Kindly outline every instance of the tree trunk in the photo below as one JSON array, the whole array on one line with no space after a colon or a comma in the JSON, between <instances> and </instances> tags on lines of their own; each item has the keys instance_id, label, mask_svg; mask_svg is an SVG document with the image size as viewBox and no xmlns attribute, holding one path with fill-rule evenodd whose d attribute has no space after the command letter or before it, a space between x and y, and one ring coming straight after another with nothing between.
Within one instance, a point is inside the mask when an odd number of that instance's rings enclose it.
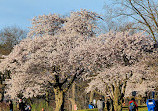
<instances>
[{"instance_id":1,"label":"tree trunk","mask_svg":"<svg viewBox=\"0 0 158 111\"><path fill-rule=\"evenodd\" d=\"M49 92L47 90L46 95L46 106L48 109L49 105Z\"/></svg>"},{"instance_id":2,"label":"tree trunk","mask_svg":"<svg viewBox=\"0 0 158 111\"><path fill-rule=\"evenodd\" d=\"M110 111L114 111L114 108L113 101L110 97Z\"/></svg>"},{"instance_id":3,"label":"tree trunk","mask_svg":"<svg viewBox=\"0 0 158 111\"><path fill-rule=\"evenodd\" d=\"M74 110L74 105L76 104L75 101L75 94L76 90L75 89L76 87L74 86L76 86L74 82L72 85L72 98L71 102L72 106L72 110Z\"/></svg>"},{"instance_id":4,"label":"tree trunk","mask_svg":"<svg viewBox=\"0 0 158 111\"><path fill-rule=\"evenodd\" d=\"M126 87L127 83L127 79L128 79L127 77L126 80L122 81L124 82L119 81L114 83L114 85L111 85L112 89L112 95L111 95L113 102L114 111L122 111L122 105L124 97Z\"/></svg>"},{"instance_id":5,"label":"tree trunk","mask_svg":"<svg viewBox=\"0 0 158 111\"><path fill-rule=\"evenodd\" d=\"M81 69L81 71L80 69L78 73L78 70L69 82L67 77L64 81L63 79L63 82L60 82L58 73L57 75L54 75L55 79L55 84L54 81L52 82L49 82L53 85L54 89L53 88L55 95L55 100L56 106L55 111L64 111L64 98L65 94L74 82L77 77L77 75L80 75L84 70L85 69ZM65 89L63 88L65 83L67 83L67 87ZM53 70L56 71L55 67Z\"/></svg>"},{"instance_id":6,"label":"tree trunk","mask_svg":"<svg viewBox=\"0 0 158 111\"><path fill-rule=\"evenodd\" d=\"M56 88L54 88L55 97L55 101L56 105L55 111L64 111L64 94L63 90L62 90L58 87Z\"/></svg>"},{"instance_id":7,"label":"tree trunk","mask_svg":"<svg viewBox=\"0 0 158 111\"><path fill-rule=\"evenodd\" d=\"M94 92L95 91L91 91L90 94L90 100L89 101L90 103L93 102Z\"/></svg>"},{"instance_id":8,"label":"tree trunk","mask_svg":"<svg viewBox=\"0 0 158 111\"><path fill-rule=\"evenodd\" d=\"M0 83L0 102L2 102L4 97L4 85Z\"/></svg>"},{"instance_id":9,"label":"tree trunk","mask_svg":"<svg viewBox=\"0 0 158 111\"><path fill-rule=\"evenodd\" d=\"M120 87L120 85L117 86L115 86L115 88L113 96L113 97L114 111L122 111L122 96L121 98L122 95Z\"/></svg>"}]
</instances>

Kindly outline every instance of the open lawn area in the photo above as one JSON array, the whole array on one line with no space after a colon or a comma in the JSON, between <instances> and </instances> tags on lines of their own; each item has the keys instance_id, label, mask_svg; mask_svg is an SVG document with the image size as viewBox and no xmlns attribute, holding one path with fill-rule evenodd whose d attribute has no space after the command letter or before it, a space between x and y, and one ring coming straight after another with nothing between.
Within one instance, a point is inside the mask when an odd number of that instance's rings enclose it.
<instances>
[{"instance_id":1,"label":"open lawn area","mask_svg":"<svg viewBox=\"0 0 158 111\"><path fill-rule=\"evenodd\" d=\"M138 111L148 111L148 110L146 106L139 106L138 109ZM80 111L98 111L98 109L90 109L92 110L88 109L84 109L86 110L77 110ZM128 111L128 107L123 107L123 111ZM105 111L106 111L106 110L105 109Z\"/></svg>"}]
</instances>

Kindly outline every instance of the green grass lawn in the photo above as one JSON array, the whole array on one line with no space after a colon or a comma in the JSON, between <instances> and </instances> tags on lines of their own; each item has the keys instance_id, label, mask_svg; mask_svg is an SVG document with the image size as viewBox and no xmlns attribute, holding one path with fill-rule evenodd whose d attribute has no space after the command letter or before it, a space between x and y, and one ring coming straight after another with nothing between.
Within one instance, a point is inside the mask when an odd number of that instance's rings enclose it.
<instances>
[{"instance_id":1,"label":"green grass lawn","mask_svg":"<svg viewBox=\"0 0 158 111\"><path fill-rule=\"evenodd\" d=\"M148 111L147 106L138 106L138 111ZM123 111L128 111L128 107L123 107Z\"/></svg>"},{"instance_id":2,"label":"green grass lawn","mask_svg":"<svg viewBox=\"0 0 158 111\"><path fill-rule=\"evenodd\" d=\"M146 106L139 106L138 109L138 111L148 111L148 110ZM90 109L92 110L88 109L84 109L86 110L77 110L80 111L99 111L96 109ZM123 111L128 111L128 107L123 107ZM105 109L105 111L106 111L106 110Z\"/></svg>"}]
</instances>

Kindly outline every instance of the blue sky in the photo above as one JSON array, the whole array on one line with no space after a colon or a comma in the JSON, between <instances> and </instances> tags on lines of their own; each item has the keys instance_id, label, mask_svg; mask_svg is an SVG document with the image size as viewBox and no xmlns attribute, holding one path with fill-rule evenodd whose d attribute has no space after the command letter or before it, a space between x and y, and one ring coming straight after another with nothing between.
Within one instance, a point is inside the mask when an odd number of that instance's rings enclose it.
<instances>
[{"instance_id":1,"label":"blue sky","mask_svg":"<svg viewBox=\"0 0 158 111\"><path fill-rule=\"evenodd\" d=\"M26 28L30 26L31 26L31 19L35 16L52 13L63 14L69 14L69 12L78 10L82 9L86 9L97 12L97 13L102 14L104 11L103 7L105 2L105 0L0 0L0 29L7 26L13 26L15 25L25 29Z\"/></svg>"}]
</instances>

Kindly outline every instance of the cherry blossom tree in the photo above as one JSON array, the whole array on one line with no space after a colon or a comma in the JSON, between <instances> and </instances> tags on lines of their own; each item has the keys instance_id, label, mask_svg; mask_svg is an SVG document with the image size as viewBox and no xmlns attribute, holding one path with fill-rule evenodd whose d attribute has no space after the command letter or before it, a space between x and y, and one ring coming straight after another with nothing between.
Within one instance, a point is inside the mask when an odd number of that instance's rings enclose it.
<instances>
[{"instance_id":1,"label":"cherry blossom tree","mask_svg":"<svg viewBox=\"0 0 158 111\"><path fill-rule=\"evenodd\" d=\"M122 102L124 95L130 95L133 90L136 91L145 93L145 91L149 90L154 86L155 88L156 84L156 80L152 83L153 78L157 77L157 73L152 73L153 69L146 64L150 59L149 58L153 55L154 59L157 55L157 52L154 47L154 43L153 41L149 39L141 33L130 35L126 32L127 33L109 33L104 35L100 35L100 37L96 38L90 40L85 42L81 47L77 47L77 51L73 52L72 57L73 62L77 63L84 66L84 68L90 69L89 71L92 75L92 77L87 76L89 77L86 79L90 79L93 80L89 83L89 87L87 89L88 92L97 89L106 95L108 94L112 99L114 103L114 110L116 111L120 111L122 108ZM80 58L80 60L78 59L74 59L74 57L76 58ZM145 83L150 83L145 85L144 85Z\"/></svg>"},{"instance_id":2,"label":"cherry blossom tree","mask_svg":"<svg viewBox=\"0 0 158 111\"><path fill-rule=\"evenodd\" d=\"M36 36L42 36L46 34L47 35L53 35L57 33L62 27L62 26L66 20L65 18L60 17L60 15L54 14L50 14L48 15L42 15L37 17L35 16L32 20L32 27L30 27L30 32L28 34L29 37Z\"/></svg>"},{"instance_id":3,"label":"cherry blossom tree","mask_svg":"<svg viewBox=\"0 0 158 111\"><path fill-rule=\"evenodd\" d=\"M83 9L80 10L82 11L72 12L71 11L70 17L62 17L61 15L53 14L39 16L32 19L32 27L30 27L30 32L28 34L29 37L37 36L50 35L61 34L61 32L65 34L66 32L66 34L71 33L69 34L76 33L86 36L84 35L93 36L95 35L95 30L97 27L96 23L95 23L97 19L103 19L98 14L93 12L87 11Z\"/></svg>"},{"instance_id":4,"label":"cherry blossom tree","mask_svg":"<svg viewBox=\"0 0 158 111\"><path fill-rule=\"evenodd\" d=\"M89 12L85 10L81 10L80 12L72 12L70 16L65 19L60 17L56 15L46 15L40 16L34 19L33 20L33 25L29 34L29 37L25 39L15 46L12 52L1 61L0 69L1 71L10 70L11 72L11 79L5 82L7 83L6 95L8 95L12 98L16 98L18 93L22 93L26 98L44 94L48 88L53 88L55 95L56 108L55 111L59 111L59 110L63 111L64 105L64 97L65 93L70 87L73 83L84 71L84 67L77 65L74 66L70 60L70 57L72 57L71 52L74 52L76 47L82 46L82 42L95 35L94 30L96 27L93 21L97 20L98 16L95 12Z\"/></svg>"}]
</instances>

